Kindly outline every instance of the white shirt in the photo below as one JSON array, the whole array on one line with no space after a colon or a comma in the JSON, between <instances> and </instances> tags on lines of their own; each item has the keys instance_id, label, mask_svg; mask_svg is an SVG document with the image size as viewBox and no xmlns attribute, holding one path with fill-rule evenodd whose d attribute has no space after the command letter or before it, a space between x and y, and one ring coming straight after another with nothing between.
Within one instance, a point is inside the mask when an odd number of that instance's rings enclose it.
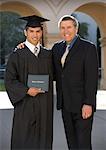
<instances>
[{"instance_id":1,"label":"white shirt","mask_svg":"<svg viewBox=\"0 0 106 150\"><path fill-rule=\"evenodd\" d=\"M71 45L67 45L66 49L61 59L62 68L63 66L64 68L64 64L67 56L69 52L69 46Z\"/></svg>"},{"instance_id":2,"label":"white shirt","mask_svg":"<svg viewBox=\"0 0 106 150\"><path fill-rule=\"evenodd\" d=\"M26 39L25 43L24 44L28 47L30 51L34 54L35 51L34 50L36 46L38 48L37 53L37 55L40 51L40 43L39 43L35 46L32 44Z\"/></svg>"}]
</instances>

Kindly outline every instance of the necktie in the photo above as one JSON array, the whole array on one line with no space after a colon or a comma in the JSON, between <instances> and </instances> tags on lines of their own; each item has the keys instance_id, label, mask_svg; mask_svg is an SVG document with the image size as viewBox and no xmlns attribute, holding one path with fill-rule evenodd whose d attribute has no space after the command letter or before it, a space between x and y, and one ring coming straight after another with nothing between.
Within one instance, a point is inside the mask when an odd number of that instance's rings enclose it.
<instances>
[{"instance_id":1,"label":"necktie","mask_svg":"<svg viewBox=\"0 0 106 150\"><path fill-rule=\"evenodd\" d=\"M65 60L69 52L69 46L71 45L67 45L66 49L61 59L62 68L63 67L64 67Z\"/></svg>"},{"instance_id":2,"label":"necktie","mask_svg":"<svg viewBox=\"0 0 106 150\"><path fill-rule=\"evenodd\" d=\"M37 56L38 56L38 47L35 47L34 50L34 55Z\"/></svg>"}]
</instances>

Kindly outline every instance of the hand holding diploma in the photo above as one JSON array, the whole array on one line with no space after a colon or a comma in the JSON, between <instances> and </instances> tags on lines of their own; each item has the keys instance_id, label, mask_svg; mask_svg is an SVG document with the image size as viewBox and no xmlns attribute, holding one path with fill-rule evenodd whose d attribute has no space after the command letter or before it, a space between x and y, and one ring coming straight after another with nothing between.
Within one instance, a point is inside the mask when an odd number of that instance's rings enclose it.
<instances>
[{"instance_id":1,"label":"hand holding diploma","mask_svg":"<svg viewBox=\"0 0 106 150\"><path fill-rule=\"evenodd\" d=\"M29 91L28 89L27 94L34 97L35 96L40 93L45 93L45 91L44 91L40 88L31 87L30 89L29 87Z\"/></svg>"}]
</instances>

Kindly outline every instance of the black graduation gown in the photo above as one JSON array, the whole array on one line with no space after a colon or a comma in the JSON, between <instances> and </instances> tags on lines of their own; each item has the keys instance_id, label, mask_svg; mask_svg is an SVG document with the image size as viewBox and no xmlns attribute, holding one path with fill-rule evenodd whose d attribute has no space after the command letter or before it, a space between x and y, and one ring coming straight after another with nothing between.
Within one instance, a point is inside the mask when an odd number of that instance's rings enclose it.
<instances>
[{"instance_id":1,"label":"black graduation gown","mask_svg":"<svg viewBox=\"0 0 106 150\"><path fill-rule=\"evenodd\" d=\"M5 82L6 90L11 101L14 107L14 114L12 132L11 145L11 149L32 150L41 150L39 149L45 150L52 149L53 131L53 88L52 67L52 54L51 50L44 49L41 45L41 50L38 59L25 45L25 49L17 50L10 55L7 65L6 73L5 78ZM49 91L45 93L42 94L42 93L34 97L32 97L26 94L28 89L27 84L28 73L29 74L49 74Z\"/></svg>"}]
</instances>

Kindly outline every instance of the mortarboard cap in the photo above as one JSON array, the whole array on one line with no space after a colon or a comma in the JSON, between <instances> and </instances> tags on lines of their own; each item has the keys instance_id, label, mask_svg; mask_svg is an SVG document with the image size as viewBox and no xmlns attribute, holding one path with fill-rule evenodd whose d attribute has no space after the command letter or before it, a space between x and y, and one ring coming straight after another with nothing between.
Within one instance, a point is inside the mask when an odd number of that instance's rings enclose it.
<instances>
[{"instance_id":1,"label":"mortarboard cap","mask_svg":"<svg viewBox=\"0 0 106 150\"><path fill-rule=\"evenodd\" d=\"M27 16L19 18L20 19L27 21L26 27L41 27L43 22L50 21L50 20L44 18L34 15L30 16Z\"/></svg>"}]
</instances>

